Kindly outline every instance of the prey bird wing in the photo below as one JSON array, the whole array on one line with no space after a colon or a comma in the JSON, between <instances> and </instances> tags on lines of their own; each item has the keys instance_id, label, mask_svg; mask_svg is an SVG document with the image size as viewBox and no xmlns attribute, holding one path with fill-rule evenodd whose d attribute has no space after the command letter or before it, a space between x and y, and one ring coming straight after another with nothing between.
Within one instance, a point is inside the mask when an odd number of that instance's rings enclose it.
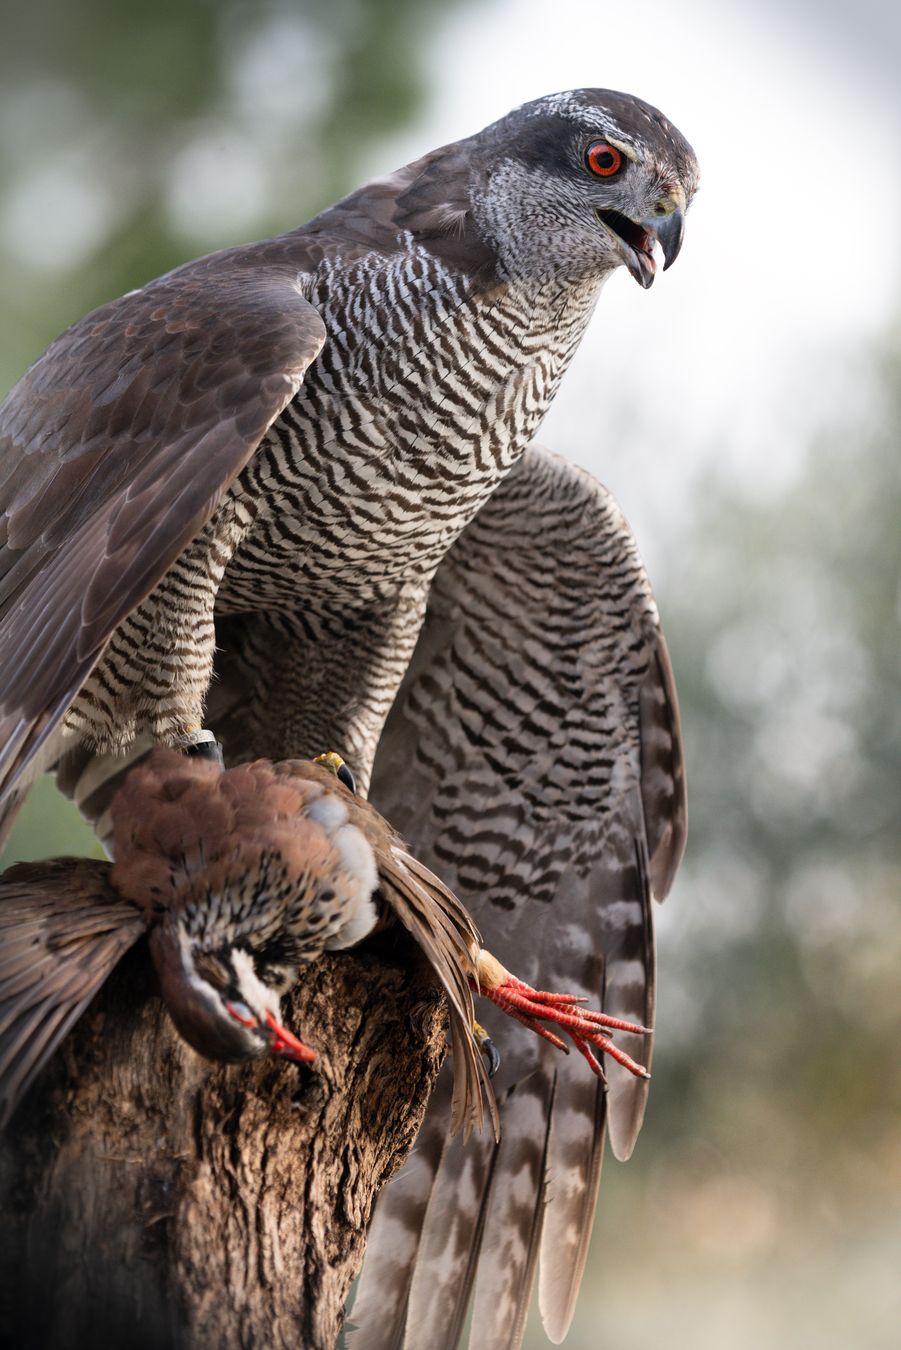
<instances>
[{"instance_id":1,"label":"prey bird wing","mask_svg":"<svg viewBox=\"0 0 901 1350\"><path fill-rule=\"evenodd\" d=\"M480 1129L483 1123L483 1098L487 1102L496 1134L497 1120L494 1096L482 1056L473 1034L474 1010L470 979L475 977L475 958L481 945L480 936L464 906L442 881L408 852L402 839L368 802L347 791L325 768L307 762L285 761L273 767L279 776L321 781L344 802L350 824L358 828L370 844L377 870L379 893L388 911L384 917L397 920L420 948L447 997L453 1061L453 1080L450 1128L453 1133L462 1127L466 1138L473 1128Z\"/></svg>"},{"instance_id":2,"label":"prey bird wing","mask_svg":"<svg viewBox=\"0 0 901 1350\"><path fill-rule=\"evenodd\" d=\"M115 628L150 591L202 527L271 424L294 395L325 340L325 324L301 292L303 277L287 246L273 240L269 245L234 249L189 264L89 314L64 333L31 368L0 407L0 743L0 788L7 789L77 693Z\"/></svg>"},{"instance_id":3,"label":"prey bird wing","mask_svg":"<svg viewBox=\"0 0 901 1350\"><path fill-rule=\"evenodd\" d=\"M495 1099L484 1062L473 1035L474 1009L469 979L473 973L473 958L482 944L478 932L458 899L431 871L396 845L377 858L382 893L394 914L424 952L448 999L453 1075L450 1129L453 1134L462 1126L467 1140L472 1127L481 1128L483 1092L491 1113L496 1136L498 1127Z\"/></svg>"},{"instance_id":4,"label":"prey bird wing","mask_svg":"<svg viewBox=\"0 0 901 1350\"><path fill-rule=\"evenodd\" d=\"M383 737L375 768L372 799L471 910L486 945L531 985L583 994L613 1016L653 1025L654 951L650 901L666 895L685 842L685 802L678 712L666 649L650 587L628 526L610 495L584 472L533 446L462 535L435 576L424 631ZM540 1304L547 1333L559 1343L568 1328L583 1271L598 1190L605 1128L617 1157L629 1157L643 1117L647 1084L610 1062L607 1094L576 1053L566 1057L507 1019L488 1021L502 1059L494 1084L501 1118L501 1139L446 1139L447 1090L438 1090L412 1157L379 1200L353 1319L362 1350L456 1349L473 1288L472 1350L513 1350L520 1345L534 1276L540 1259ZM647 1063L648 1043L627 1034L622 1047Z\"/></svg>"},{"instance_id":5,"label":"prey bird wing","mask_svg":"<svg viewBox=\"0 0 901 1350\"><path fill-rule=\"evenodd\" d=\"M124 954L145 930L145 920L138 907L118 897L109 884L110 865L104 862L69 858L9 868L0 879L0 1124L4 1124L15 1105Z\"/></svg>"}]
</instances>

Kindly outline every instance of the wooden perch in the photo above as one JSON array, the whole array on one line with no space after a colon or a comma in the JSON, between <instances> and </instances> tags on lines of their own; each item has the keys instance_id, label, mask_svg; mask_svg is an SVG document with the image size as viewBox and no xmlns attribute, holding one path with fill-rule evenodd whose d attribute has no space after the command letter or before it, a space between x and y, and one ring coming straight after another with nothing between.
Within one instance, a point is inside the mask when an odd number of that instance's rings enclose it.
<instances>
[{"instance_id":1,"label":"wooden perch","mask_svg":"<svg viewBox=\"0 0 901 1350\"><path fill-rule=\"evenodd\" d=\"M364 1255L365 1235L375 1197L411 1149L445 1051L445 1003L414 948L401 936L388 949L322 958L310 968L290 1002L290 1022L321 1054L313 1071L270 1060L248 1067L215 1066L199 1058L176 1034L155 990L153 973L143 944L126 958L15 1114L0 1153L4 1221L0 1241L0 1324L4 1344L19 1350L68 1350L89 1345L114 1350L332 1350L342 1324L344 1302Z\"/></svg>"}]
</instances>

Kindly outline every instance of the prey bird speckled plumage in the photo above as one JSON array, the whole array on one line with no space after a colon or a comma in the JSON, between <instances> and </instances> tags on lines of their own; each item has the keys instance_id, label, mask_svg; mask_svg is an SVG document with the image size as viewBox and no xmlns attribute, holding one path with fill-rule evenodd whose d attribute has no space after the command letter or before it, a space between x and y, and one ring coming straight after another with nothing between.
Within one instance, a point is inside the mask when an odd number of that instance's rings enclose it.
<instances>
[{"instance_id":1,"label":"prey bird speckled plumage","mask_svg":"<svg viewBox=\"0 0 901 1350\"><path fill-rule=\"evenodd\" d=\"M481 1124L484 1070L473 1034L472 982L480 949L477 933L459 902L432 874L407 855L400 839L368 803L358 800L321 764L295 760L275 765L262 760L224 772L218 765L160 748L130 773L112 803L114 864L74 858L16 866L0 876L0 1118L5 1118L127 949L146 932L164 1001L180 1034L206 1058L235 1063L268 1054L311 1063L317 1055L282 1024L281 1000L300 978L303 968L325 952L348 949L392 921L407 929L424 954L448 1000L456 1082L455 1125Z\"/></svg>"},{"instance_id":2,"label":"prey bird speckled plumage","mask_svg":"<svg viewBox=\"0 0 901 1350\"><path fill-rule=\"evenodd\" d=\"M589 89L537 99L469 138L437 150L382 180L373 181L288 235L202 257L100 308L66 331L28 371L0 407L0 789L7 794L75 742L101 750L126 748L139 732L169 744L201 725L216 643L214 617L261 612L311 648L327 646L337 657L330 665L308 662L304 716L286 753L310 756L327 743L356 765L367 764L416 642L435 569L456 538L523 453L550 404L607 277L622 264L646 288L656 273L655 243L670 264L681 247L683 216L697 185L697 165L689 144L654 107L621 93Z\"/></svg>"},{"instance_id":3,"label":"prey bird speckled plumage","mask_svg":"<svg viewBox=\"0 0 901 1350\"><path fill-rule=\"evenodd\" d=\"M571 1037L600 1076L590 1045L643 1073L609 1038L612 1030L643 1031L584 1007L564 994L537 991L521 981L484 948L466 910L439 879L409 854L401 838L370 804L357 798L341 757L328 753L314 761L256 762L225 771L218 764L160 748L130 773L112 803L114 864L72 858L14 867L0 877L0 1124L5 1119L126 950L146 931L163 1000L177 1029L190 1045L207 1059L238 1063L270 1054L306 1064L318 1056L282 1023L281 1000L300 980L304 967L325 953L347 950L392 925L401 925L419 946L447 1000L455 1086L450 1129L482 1127L484 1094L497 1132L497 1117L471 997L479 992L560 1048L565 1046L548 1021Z\"/></svg>"}]
</instances>

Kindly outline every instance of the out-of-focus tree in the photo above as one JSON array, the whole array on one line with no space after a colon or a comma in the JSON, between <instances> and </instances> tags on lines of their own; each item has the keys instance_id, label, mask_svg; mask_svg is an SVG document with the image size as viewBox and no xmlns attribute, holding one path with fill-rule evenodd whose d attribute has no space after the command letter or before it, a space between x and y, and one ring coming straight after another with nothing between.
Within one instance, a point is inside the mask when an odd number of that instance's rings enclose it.
<instances>
[{"instance_id":1,"label":"out-of-focus tree","mask_svg":"<svg viewBox=\"0 0 901 1350\"><path fill-rule=\"evenodd\" d=\"M871 1144L890 1123L883 1114L886 1088L885 1036L898 1009L896 966L900 933L896 906L901 878L901 671L898 659L901 486L901 360L890 360L871 423L820 441L795 485L777 501L742 502L710 485L699 493L699 509L661 591L680 681L692 790L692 846L683 878L673 936L684 967L682 997L691 1001L691 1020L682 1022L687 1041L702 1039L707 1056L721 1056L724 1073L740 1044L742 1076L753 1093L766 1083L770 1099L810 1124L801 1159L790 1160L794 1174L833 1159L835 1148L857 1130L865 1130ZM834 1100L828 1118L810 1116L825 1097ZM694 1112L695 1104L682 1081L681 1109Z\"/></svg>"},{"instance_id":2,"label":"out-of-focus tree","mask_svg":"<svg viewBox=\"0 0 901 1350\"><path fill-rule=\"evenodd\" d=\"M358 184L374 144L409 123L427 95L421 55L425 40L451 7L431 0L165 0L137 9L114 0L37 0L9 11L0 58L0 397L55 336L87 310L202 252L290 229ZM17 823L0 864L64 853L97 853L94 837L47 780L37 786Z\"/></svg>"},{"instance_id":3,"label":"out-of-focus tree","mask_svg":"<svg viewBox=\"0 0 901 1350\"><path fill-rule=\"evenodd\" d=\"M87 309L203 251L290 228L356 184L365 153L375 141L409 122L425 96L421 51L425 38L449 7L433 0L164 0L137 9L114 0L34 0L7 13L0 53L0 269L6 289L0 327L0 383L6 388L59 331Z\"/></svg>"}]
</instances>

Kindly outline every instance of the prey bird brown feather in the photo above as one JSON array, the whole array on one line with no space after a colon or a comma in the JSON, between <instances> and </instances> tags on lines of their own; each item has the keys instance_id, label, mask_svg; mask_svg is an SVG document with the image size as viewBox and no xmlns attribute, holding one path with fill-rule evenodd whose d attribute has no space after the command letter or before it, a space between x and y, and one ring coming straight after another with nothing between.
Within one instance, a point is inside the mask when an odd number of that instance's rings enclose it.
<instances>
[{"instance_id":1,"label":"prey bird brown feather","mask_svg":"<svg viewBox=\"0 0 901 1350\"><path fill-rule=\"evenodd\" d=\"M0 1101L4 1118L127 949L146 932L166 1006L183 1036L208 1059L239 1061L270 1053L308 1063L317 1056L281 1023L280 1000L300 977L304 966L324 953L355 945L379 927L398 920L418 944L447 998L455 1069L453 1127L481 1125L487 1075L473 1033L472 981L479 949L478 935L458 900L425 868L407 869L400 839L377 813L342 787L329 770L308 761L258 762L224 772L216 765L160 748L129 775L113 803L115 863L73 859L18 866L0 877Z\"/></svg>"}]
</instances>

